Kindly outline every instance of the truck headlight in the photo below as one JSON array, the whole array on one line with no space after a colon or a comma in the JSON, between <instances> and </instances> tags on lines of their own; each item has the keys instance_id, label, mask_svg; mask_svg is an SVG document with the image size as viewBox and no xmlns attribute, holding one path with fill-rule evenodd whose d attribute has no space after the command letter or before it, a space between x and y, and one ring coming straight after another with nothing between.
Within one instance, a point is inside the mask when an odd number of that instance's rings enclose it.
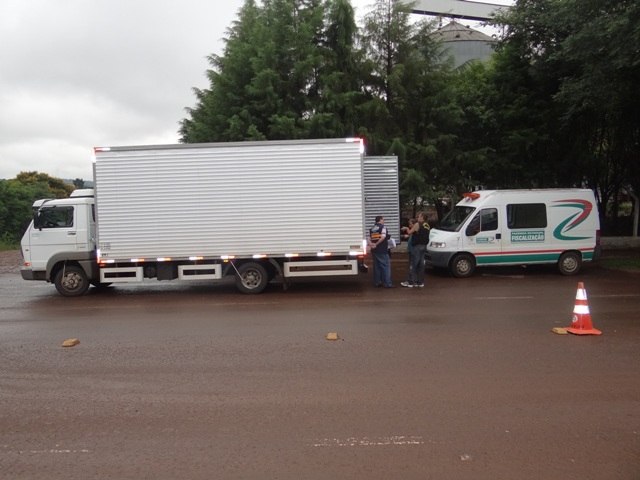
<instances>
[{"instance_id":1,"label":"truck headlight","mask_svg":"<svg viewBox=\"0 0 640 480\"><path fill-rule=\"evenodd\" d=\"M446 248L446 243L444 242L435 242L435 241L430 243L430 247L435 248Z\"/></svg>"}]
</instances>

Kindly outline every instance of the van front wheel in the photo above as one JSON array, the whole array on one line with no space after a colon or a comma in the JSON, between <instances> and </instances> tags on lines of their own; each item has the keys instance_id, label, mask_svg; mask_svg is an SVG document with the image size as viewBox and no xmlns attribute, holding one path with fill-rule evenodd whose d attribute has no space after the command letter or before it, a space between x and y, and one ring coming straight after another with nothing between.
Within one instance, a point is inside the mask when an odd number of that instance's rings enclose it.
<instances>
[{"instance_id":1,"label":"van front wheel","mask_svg":"<svg viewBox=\"0 0 640 480\"><path fill-rule=\"evenodd\" d=\"M558 268L561 274L569 276L576 274L580 271L582 263L582 259L580 255L576 252L564 252L560 257L558 261Z\"/></svg>"},{"instance_id":2,"label":"van front wheel","mask_svg":"<svg viewBox=\"0 0 640 480\"><path fill-rule=\"evenodd\" d=\"M450 270L453 276L459 278L465 278L471 276L474 272L476 264L475 259L471 254L462 253L455 256L451 261L450 266Z\"/></svg>"}]
</instances>

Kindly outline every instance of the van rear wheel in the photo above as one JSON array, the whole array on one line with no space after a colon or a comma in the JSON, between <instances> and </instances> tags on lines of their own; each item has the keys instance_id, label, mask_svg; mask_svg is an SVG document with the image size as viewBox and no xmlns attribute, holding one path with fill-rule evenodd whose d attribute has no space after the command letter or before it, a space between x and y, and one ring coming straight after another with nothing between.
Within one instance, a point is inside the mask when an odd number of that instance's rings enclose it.
<instances>
[{"instance_id":1,"label":"van rear wheel","mask_svg":"<svg viewBox=\"0 0 640 480\"><path fill-rule=\"evenodd\" d=\"M465 278L470 276L474 273L476 264L475 259L472 254L462 253L457 255L451 260L450 265L450 270L453 276L459 278Z\"/></svg>"},{"instance_id":2,"label":"van rear wheel","mask_svg":"<svg viewBox=\"0 0 640 480\"><path fill-rule=\"evenodd\" d=\"M54 280L54 284L58 292L65 297L71 297L80 296L87 292L90 284L86 274L82 268L76 265L71 265L67 266L63 266L56 274Z\"/></svg>"},{"instance_id":3,"label":"van rear wheel","mask_svg":"<svg viewBox=\"0 0 640 480\"><path fill-rule=\"evenodd\" d=\"M580 254L576 252L564 252L560 257L558 261L558 268L561 274L568 276L577 274L580 271L582 263L582 259Z\"/></svg>"}]
</instances>

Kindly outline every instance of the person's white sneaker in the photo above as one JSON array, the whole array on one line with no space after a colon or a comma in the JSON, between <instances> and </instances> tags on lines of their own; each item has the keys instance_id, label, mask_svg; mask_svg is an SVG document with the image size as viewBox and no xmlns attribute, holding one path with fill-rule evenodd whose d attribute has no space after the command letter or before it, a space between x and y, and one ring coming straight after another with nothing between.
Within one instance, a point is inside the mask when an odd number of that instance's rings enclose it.
<instances>
[{"instance_id":1,"label":"person's white sneaker","mask_svg":"<svg viewBox=\"0 0 640 480\"><path fill-rule=\"evenodd\" d=\"M411 288L415 286L414 285L408 282L401 282L400 286L401 285L403 287Z\"/></svg>"}]
</instances>

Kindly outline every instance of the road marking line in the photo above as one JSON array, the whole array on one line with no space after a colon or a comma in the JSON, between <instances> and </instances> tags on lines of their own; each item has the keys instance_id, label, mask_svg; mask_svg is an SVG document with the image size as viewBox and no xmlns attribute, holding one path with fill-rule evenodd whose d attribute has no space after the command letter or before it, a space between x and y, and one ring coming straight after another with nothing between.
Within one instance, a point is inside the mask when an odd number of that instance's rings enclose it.
<instances>
[{"instance_id":1,"label":"road marking line","mask_svg":"<svg viewBox=\"0 0 640 480\"><path fill-rule=\"evenodd\" d=\"M494 297L473 297L474 300L511 300L518 299L516 300L525 299L533 299L536 297L530 296L499 296Z\"/></svg>"},{"instance_id":2,"label":"road marking line","mask_svg":"<svg viewBox=\"0 0 640 480\"><path fill-rule=\"evenodd\" d=\"M355 447L378 446L396 446L419 445L424 444L423 438L419 436L392 436L390 437L373 437L375 438L364 437L360 438L352 437L345 439L340 439L336 438L332 439L323 439L312 442L312 447Z\"/></svg>"},{"instance_id":3,"label":"road marking line","mask_svg":"<svg viewBox=\"0 0 640 480\"><path fill-rule=\"evenodd\" d=\"M601 295L595 294L597 295L590 295L590 298L633 298L640 297L640 294L599 294Z\"/></svg>"},{"instance_id":4,"label":"road marking line","mask_svg":"<svg viewBox=\"0 0 640 480\"><path fill-rule=\"evenodd\" d=\"M24 453L33 454L63 454L86 453L92 453L87 449L74 450L68 449L49 449L47 450L28 450L24 451L24 450L19 451L20 454L26 454Z\"/></svg>"},{"instance_id":5,"label":"road marking line","mask_svg":"<svg viewBox=\"0 0 640 480\"><path fill-rule=\"evenodd\" d=\"M504 275L492 273L485 273L480 275L483 277L506 278L515 279L523 279L526 277L522 274L514 275Z\"/></svg>"}]
</instances>

